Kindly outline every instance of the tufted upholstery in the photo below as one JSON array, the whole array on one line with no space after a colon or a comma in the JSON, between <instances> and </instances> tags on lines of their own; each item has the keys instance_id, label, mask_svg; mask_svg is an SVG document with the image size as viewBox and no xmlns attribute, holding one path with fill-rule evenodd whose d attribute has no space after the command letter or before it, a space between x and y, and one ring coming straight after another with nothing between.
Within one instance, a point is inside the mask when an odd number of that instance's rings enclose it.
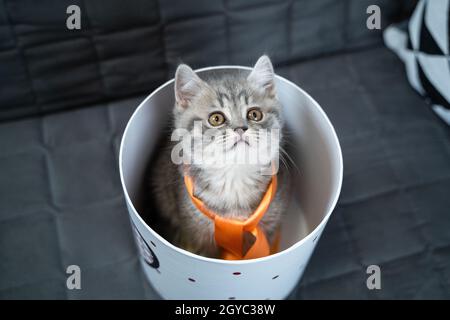
<instances>
[{"instance_id":1,"label":"tufted upholstery","mask_svg":"<svg viewBox=\"0 0 450 320\"><path fill-rule=\"evenodd\" d=\"M144 98L138 96L112 103L103 103L86 108L47 116L0 124L0 163L2 167L0 189L0 298L144 298L145 283L140 271L117 171L117 160L119 141L127 120L136 106ZM66 267L73 264L79 265L82 271L82 290L66 290Z\"/></svg>"},{"instance_id":2,"label":"tufted upholstery","mask_svg":"<svg viewBox=\"0 0 450 320\"><path fill-rule=\"evenodd\" d=\"M373 1L349 0L344 1L322 0L312 2L307 0L284 0L246 1L242 0L218 1L203 0L192 6L179 0L134 0L129 3L121 0L109 0L107 6L103 0L43 0L38 3L31 0L1 0L0 8L0 120L47 113L57 110L72 108L148 92L172 76L175 67L182 60L196 67L221 64L251 64L263 52L270 54L276 64L281 64L311 56L380 42L379 32L365 29L365 8L373 2L383 5L383 21L390 21L402 8L400 3L384 0ZM68 30L66 26L66 7L75 4L81 8L81 30Z\"/></svg>"},{"instance_id":3,"label":"tufted upholstery","mask_svg":"<svg viewBox=\"0 0 450 320\"><path fill-rule=\"evenodd\" d=\"M0 298L158 298L144 279L140 269L118 177L117 160L119 140L129 116L146 95L171 76L180 59L197 67L218 64L249 64L264 51L272 55L277 72L300 85L319 101L335 126L342 145L344 157L344 183L340 201L322 237L300 284L292 294L292 298L450 298L450 199L450 134L408 85L402 65L395 56L382 46L379 32L364 29L367 4L381 4L384 24L401 17L406 8L394 1L324 0L313 1L200 1L195 7L176 0L154 1L105 1L41 0L39 6L29 0L2 0L0 4L0 203ZM68 4L79 4L82 9L82 31L65 30L65 9ZM366 266L379 264L382 271L382 291L369 291L366 287ZM82 268L82 290L67 290L65 267L75 263Z\"/></svg>"}]
</instances>

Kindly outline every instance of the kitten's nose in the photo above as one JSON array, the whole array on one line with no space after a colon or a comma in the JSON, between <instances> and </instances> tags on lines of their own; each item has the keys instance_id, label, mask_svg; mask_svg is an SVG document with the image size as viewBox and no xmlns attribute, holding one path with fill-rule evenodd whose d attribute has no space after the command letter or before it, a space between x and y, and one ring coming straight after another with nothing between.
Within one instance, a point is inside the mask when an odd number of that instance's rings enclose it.
<instances>
[{"instance_id":1,"label":"kitten's nose","mask_svg":"<svg viewBox=\"0 0 450 320\"><path fill-rule=\"evenodd\" d=\"M243 126L235 128L234 127L234 131L240 135L241 136L243 135L248 128L248 126Z\"/></svg>"}]
</instances>

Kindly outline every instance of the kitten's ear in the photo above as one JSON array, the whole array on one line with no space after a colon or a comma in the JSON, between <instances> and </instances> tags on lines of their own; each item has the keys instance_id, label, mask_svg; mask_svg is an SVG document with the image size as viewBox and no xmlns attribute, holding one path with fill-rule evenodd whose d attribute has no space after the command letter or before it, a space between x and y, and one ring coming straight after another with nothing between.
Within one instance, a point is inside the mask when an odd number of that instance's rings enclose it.
<instances>
[{"instance_id":1,"label":"kitten's ear","mask_svg":"<svg viewBox=\"0 0 450 320\"><path fill-rule=\"evenodd\" d=\"M189 103L201 90L203 86L206 86L206 83L198 77L196 73L186 64L182 64L178 66L175 75L175 85L174 83L175 91L175 96L177 104L185 108L189 105Z\"/></svg>"},{"instance_id":2,"label":"kitten's ear","mask_svg":"<svg viewBox=\"0 0 450 320\"><path fill-rule=\"evenodd\" d=\"M250 74L247 79L250 84L260 91L266 93L273 96L275 92L274 87L274 72L272 64L268 56L264 55L259 58Z\"/></svg>"}]
</instances>

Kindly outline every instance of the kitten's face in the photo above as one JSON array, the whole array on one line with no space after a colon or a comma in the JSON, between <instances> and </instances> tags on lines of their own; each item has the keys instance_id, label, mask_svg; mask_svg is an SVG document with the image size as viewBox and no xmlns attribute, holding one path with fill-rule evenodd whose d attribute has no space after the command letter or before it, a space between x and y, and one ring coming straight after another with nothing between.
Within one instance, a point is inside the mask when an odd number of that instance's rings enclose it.
<instances>
[{"instance_id":1,"label":"kitten's face","mask_svg":"<svg viewBox=\"0 0 450 320\"><path fill-rule=\"evenodd\" d=\"M237 163L255 164L255 160L260 164L268 164L278 156L278 148L281 137L282 120L280 106L275 93L273 68L268 57L263 56L258 61L250 74L239 71L218 78L202 81L187 65L181 65L177 70L175 82L176 106L174 114L175 118L175 127L179 129L195 130L201 126L202 136L196 136L196 142L202 141L202 160L204 165L224 166Z\"/></svg>"}]
</instances>

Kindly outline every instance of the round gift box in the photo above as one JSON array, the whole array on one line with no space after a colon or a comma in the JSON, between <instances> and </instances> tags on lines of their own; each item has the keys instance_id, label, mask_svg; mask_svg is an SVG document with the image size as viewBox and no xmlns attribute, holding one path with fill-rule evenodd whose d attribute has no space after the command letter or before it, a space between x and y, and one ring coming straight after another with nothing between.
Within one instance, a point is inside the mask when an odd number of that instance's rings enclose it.
<instances>
[{"instance_id":1,"label":"round gift box","mask_svg":"<svg viewBox=\"0 0 450 320\"><path fill-rule=\"evenodd\" d=\"M336 204L341 188L343 172L342 156L339 142L334 129L324 112L315 100L295 84L276 75L276 87L291 138L299 155L300 178L291 203L283 219L280 249L278 253L262 258L248 260L230 261L208 258L191 253L175 246L155 232L144 220L141 215L145 195L145 172L151 157L158 151L157 144L174 106L174 95L173 80L168 81L153 92L140 104L131 117L127 125L121 142L119 160L121 181L132 225L140 253L144 271L153 287L165 299L279 299L286 298L299 281L322 232ZM210 73L218 74L232 70L249 73L250 68L237 66L219 66L200 69L196 71L200 76Z\"/></svg>"}]
</instances>

